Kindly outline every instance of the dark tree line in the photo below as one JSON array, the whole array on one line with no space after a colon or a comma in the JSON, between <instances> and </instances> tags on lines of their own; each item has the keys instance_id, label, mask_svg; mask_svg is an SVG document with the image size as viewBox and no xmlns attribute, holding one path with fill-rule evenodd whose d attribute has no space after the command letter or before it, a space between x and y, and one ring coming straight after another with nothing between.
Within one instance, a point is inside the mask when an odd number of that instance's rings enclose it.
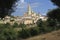
<instances>
[{"instance_id":1,"label":"dark tree line","mask_svg":"<svg viewBox=\"0 0 60 40\"><path fill-rule=\"evenodd\" d=\"M60 0L51 0L51 1L53 4L58 6L59 8L60 6Z\"/></svg>"},{"instance_id":2,"label":"dark tree line","mask_svg":"<svg viewBox=\"0 0 60 40\"><path fill-rule=\"evenodd\" d=\"M60 9L58 8L54 9L51 11L47 13L49 14L47 14L49 18L57 21L60 22Z\"/></svg>"},{"instance_id":3,"label":"dark tree line","mask_svg":"<svg viewBox=\"0 0 60 40\"><path fill-rule=\"evenodd\" d=\"M55 23L58 25L56 26L60 25L60 0L51 0L51 2L55 5L59 7L56 8L51 10L47 13L48 19L49 21L49 18L51 22L52 20L56 22ZM53 24L54 24L54 23L53 22Z\"/></svg>"},{"instance_id":4,"label":"dark tree line","mask_svg":"<svg viewBox=\"0 0 60 40\"><path fill-rule=\"evenodd\" d=\"M7 15L11 15L11 14L14 10L13 9L15 6L15 2L16 4L17 0L0 0L0 18L3 18Z\"/></svg>"}]
</instances>

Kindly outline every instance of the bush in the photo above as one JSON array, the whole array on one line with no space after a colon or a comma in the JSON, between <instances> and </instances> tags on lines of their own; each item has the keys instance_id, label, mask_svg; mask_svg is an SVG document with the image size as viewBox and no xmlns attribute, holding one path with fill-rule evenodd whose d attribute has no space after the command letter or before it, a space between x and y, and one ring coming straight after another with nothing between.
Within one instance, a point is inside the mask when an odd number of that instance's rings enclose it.
<instances>
[{"instance_id":1,"label":"bush","mask_svg":"<svg viewBox=\"0 0 60 40\"><path fill-rule=\"evenodd\" d=\"M19 25L16 23L13 24L15 25L11 25L8 23L4 24L0 24L0 40L16 40L18 38L16 37L21 38L26 38L40 34L42 34L53 31L54 30L56 29L54 28L59 29L60 29L60 26L57 26L59 27L52 25L54 26L49 25L51 26L48 25L50 21L49 22L47 21L42 22L40 19L40 23L38 22L37 26L39 27L34 26L36 27L26 28L26 25L25 24L21 24ZM23 30L21 30L18 32L14 30L15 27L19 27ZM52 22L54 22L53 20ZM40 24L40 25L39 26L39 24Z\"/></svg>"},{"instance_id":2,"label":"bush","mask_svg":"<svg viewBox=\"0 0 60 40\"><path fill-rule=\"evenodd\" d=\"M37 35L39 34L39 27L32 27L34 28L27 29L23 29L23 30L19 32L19 37L22 38L26 38Z\"/></svg>"},{"instance_id":3,"label":"bush","mask_svg":"<svg viewBox=\"0 0 60 40\"><path fill-rule=\"evenodd\" d=\"M0 40L16 40L17 36L17 32L9 25L8 26L8 22L7 24L1 24L0 27Z\"/></svg>"},{"instance_id":4,"label":"bush","mask_svg":"<svg viewBox=\"0 0 60 40\"><path fill-rule=\"evenodd\" d=\"M29 30L27 29L23 29L23 30L19 32L19 37L22 38L27 38L31 36Z\"/></svg>"},{"instance_id":5,"label":"bush","mask_svg":"<svg viewBox=\"0 0 60 40\"><path fill-rule=\"evenodd\" d=\"M15 22L13 25L13 28L18 27L18 23Z\"/></svg>"},{"instance_id":6,"label":"bush","mask_svg":"<svg viewBox=\"0 0 60 40\"><path fill-rule=\"evenodd\" d=\"M42 27L43 26L43 22L40 18L39 21L38 19L36 23L38 27Z\"/></svg>"},{"instance_id":7,"label":"bush","mask_svg":"<svg viewBox=\"0 0 60 40\"><path fill-rule=\"evenodd\" d=\"M18 27L24 28L25 26L26 28L26 25L22 23L20 23Z\"/></svg>"},{"instance_id":8,"label":"bush","mask_svg":"<svg viewBox=\"0 0 60 40\"><path fill-rule=\"evenodd\" d=\"M39 32L39 27L34 27L30 29L30 33L32 37L33 36L38 35L40 31Z\"/></svg>"}]
</instances>

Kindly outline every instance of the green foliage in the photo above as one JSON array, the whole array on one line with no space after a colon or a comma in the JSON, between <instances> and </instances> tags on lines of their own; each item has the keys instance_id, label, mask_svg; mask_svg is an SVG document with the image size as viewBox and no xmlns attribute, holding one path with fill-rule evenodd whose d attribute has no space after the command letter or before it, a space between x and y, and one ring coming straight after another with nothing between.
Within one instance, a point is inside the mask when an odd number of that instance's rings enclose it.
<instances>
[{"instance_id":1,"label":"green foliage","mask_svg":"<svg viewBox=\"0 0 60 40\"><path fill-rule=\"evenodd\" d=\"M3 40L16 40L18 38L26 38L40 34L45 34L43 33L51 32L51 31L60 29L60 26L56 26L56 25L55 21L48 19L50 20L44 21L40 20L37 22L37 26L29 28L27 28L25 24L21 24L19 25L16 23L13 24L15 25L10 25L9 23L5 24L0 24L0 39ZM19 31L15 31L16 26L17 27L19 26L19 28L23 29ZM40 22L40 23L39 24L39 22Z\"/></svg>"},{"instance_id":2,"label":"green foliage","mask_svg":"<svg viewBox=\"0 0 60 40\"><path fill-rule=\"evenodd\" d=\"M3 18L7 15L11 15L12 12L14 12L14 9L16 5L14 4L18 1L16 0L0 0L0 18Z\"/></svg>"},{"instance_id":3,"label":"green foliage","mask_svg":"<svg viewBox=\"0 0 60 40\"><path fill-rule=\"evenodd\" d=\"M27 29L23 29L23 30L19 32L19 37L22 38L26 38L37 35L39 34L39 27L32 27L34 28Z\"/></svg>"},{"instance_id":4,"label":"green foliage","mask_svg":"<svg viewBox=\"0 0 60 40\"><path fill-rule=\"evenodd\" d=\"M18 23L15 22L13 25L13 29L14 28L18 27Z\"/></svg>"},{"instance_id":5,"label":"green foliage","mask_svg":"<svg viewBox=\"0 0 60 40\"><path fill-rule=\"evenodd\" d=\"M13 22L15 20L13 19L9 21Z\"/></svg>"},{"instance_id":6,"label":"green foliage","mask_svg":"<svg viewBox=\"0 0 60 40\"><path fill-rule=\"evenodd\" d=\"M48 12L47 14L48 18L48 20L55 21L55 23L58 23L55 25L60 24L60 9L58 7L57 9L53 9L53 10ZM53 24L54 24L54 23L53 22Z\"/></svg>"},{"instance_id":7,"label":"green foliage","mask_svg":"<svg viewBox=\"0 0 60 40\"><path fill-rule=\"evenodd\" d=\"M45 31L45 29L44 29L46 25L45 24L47 23L43 24L45 23L40 19L39 19L36 24L37 24L37 25L39 28L40 33L44 33Z\"/></svg>"},{"instance_id":8,"label":"green foliage","mask_svg":"<svg viewBox=\"0 0 60 40\"><path fill-rule=\"evenodd\" d=\"M9 23L5 24L1 24L0 27L0 40L16 40L18 34L17 33L10 25Z\"/></svg>"},{"instance_id":9,"label":"green foliage","mask_svg":"<svg viewBox=\"0 0 60 40\"><path fill-rule=\"evenodd\" d=\"M52 2L59 7L60 7L60 0L51 0L51 2Z\"/></svg>"},{"instance_id":10,"label":"green foliage","mask_svg":"<svg viewBox=\"0 0 60 40\"><path fill-rule=\"evenodd\" d=\"M30 33L32 37L33 36L38 35L40 31L39 32L39 27L34 27L30 29Z\"/></svg>"},{"instance_id":11,"label":"green foliage","mask_svg":"<svg viewBox=\"0 0 60 40\"><path fill-rule=\"evenodd\" d=\"M25 24L21 23L20 23L18 27L25 28L27 26Z\"/></svg>"},{"instance_id":12,"label":"green foliage","mask_svg":"<svg viewBox=\"0 0 60 40\"><path fill-rule=\"evenodd\" d=\"M38 27L42 27L43 23L43 22L40 18L36 23Z\"/></svg>"},{"instance_id":13,"label":"green foliage","mask_svg":"<svg viewBox=\"0 0 60 40\"><path fill-rule=\"evenodd\" d=\"M47 20L48 24L46 25L51 26L56 26L56 24L57 24L55 20L51 19L49 19Z\"/></svg>"},{"instance_id":14,"label":"green foliage","mask_svg":"<svg viewBox=\"0 0 60 40\"><path fill-rule=\"evenodd\" d=\"M27 38L31 36L29 30L27 29L23 29L23 30L19 32L19 37L22 38Z\"/></svg>"},{"instance_id":15,"label":"green foliage","mask_svg":"<svg viewBox=\"0 0 60 40\"><path fill-rule=\"evenodd\" d=\"M55 8L57 9L54 9L48 12L47 14L48 18L53 19L59 21L60 19L60 9L59 8Z\"/></svg>"},{"instance_id":16,"label":"green foliage","mask_svg":"<svg viewBox=\"0 0 60 40\"><path fill-rule=\"evenodd\" d=\"M51 2L53 2L56 6L57 4L58 8L52 10L47 13L48 18L47 22L49 22L47 24L48 28L48 32L50 29L50 31L59 29L60 27L60 0L51 0Z\"/></svg>"}]
</instances>

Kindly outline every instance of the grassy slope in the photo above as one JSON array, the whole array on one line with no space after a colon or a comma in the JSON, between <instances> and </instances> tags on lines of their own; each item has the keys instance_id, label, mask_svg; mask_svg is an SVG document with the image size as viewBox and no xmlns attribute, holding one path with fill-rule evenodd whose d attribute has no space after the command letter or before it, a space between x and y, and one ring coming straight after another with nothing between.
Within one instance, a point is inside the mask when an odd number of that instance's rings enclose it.
<instances>
[{"instance_id":1,"label":"grassy slope","mask_svg":"<svg viewBox=\"0 0 60 40\"><path fill-rule=\"evenodd\" d=\"M58 31L53 31L53 32L41 35L40 35L33 37L32 37L25 40L60 40L60 30L56 30Z\"/></svg>"}]
</instances>

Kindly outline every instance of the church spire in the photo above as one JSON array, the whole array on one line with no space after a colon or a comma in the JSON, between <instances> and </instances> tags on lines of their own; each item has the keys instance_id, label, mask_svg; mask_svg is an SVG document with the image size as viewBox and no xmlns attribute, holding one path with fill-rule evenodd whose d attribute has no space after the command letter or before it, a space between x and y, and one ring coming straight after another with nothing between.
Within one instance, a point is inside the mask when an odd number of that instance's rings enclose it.
<instances>
[{"instance_id":1,"label":"church spire","mask_svg":"<svg viewBox=\"0 0 60 40\"><path fill-rule=\"evenodd\" d=\"M32 11L29 3L28 5L28 14L31 14L32 12Z\"/></svg>"}]
</instances>

